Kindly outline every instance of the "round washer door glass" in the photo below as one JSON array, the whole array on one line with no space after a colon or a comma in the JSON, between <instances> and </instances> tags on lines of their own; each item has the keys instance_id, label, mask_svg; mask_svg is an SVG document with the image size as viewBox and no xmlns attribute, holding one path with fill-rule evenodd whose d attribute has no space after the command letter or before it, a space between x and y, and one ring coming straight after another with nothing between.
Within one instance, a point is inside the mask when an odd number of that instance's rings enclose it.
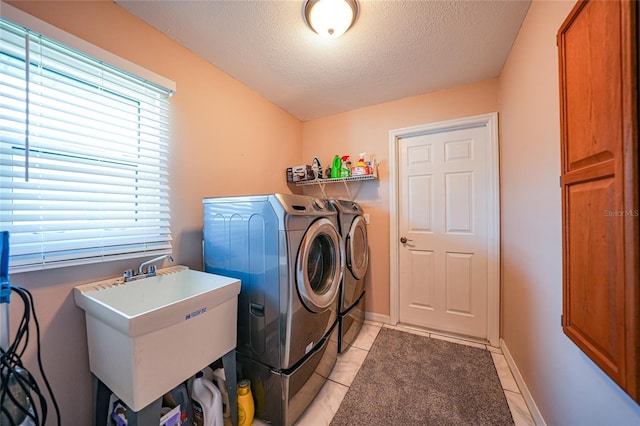
<instances>
[{"instance_id":1,"label":"round washer door glass","mask_svg":"<svg viewBox=\"0 0 640 426\"><path fill-rule=\"evenodd\" d=\"M356 279L362 279L366 274L368 267L368 250L367 239L366 222L362 216L357 216L354 220L347 238L347 266L350 270Z\"/></svg>"},{"instance_id":2,"label":"round washer door glass","mask_svg":"<svg viewBox=\"0 0 640 426\"><path fill-rule=\"evenodd\" d=\"M342 274L343 266L342 254L340 248L340 237L334 225L325 217L314 222L308 229L303 239L299 250L296 268L297 287L304 305L313 312L320 312L325 310L335 302Z\"/></svg>"}]
</instances>

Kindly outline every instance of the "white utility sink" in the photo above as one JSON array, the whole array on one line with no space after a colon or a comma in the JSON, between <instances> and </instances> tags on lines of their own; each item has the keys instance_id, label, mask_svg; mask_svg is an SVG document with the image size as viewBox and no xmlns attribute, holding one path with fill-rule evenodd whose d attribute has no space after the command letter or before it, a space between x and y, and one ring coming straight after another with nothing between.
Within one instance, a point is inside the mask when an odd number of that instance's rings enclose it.
<instances>
[{"instance_id":1,"label":"white utility sink","mask_svg":"<svg viewBox=\"0 0 640 426\"><path fill-rule=\"evenodd\" d=\"M158 270L157 276L126 282L121 278L74 287L75 304L85 310L90 367L93 374L105 384L134 411L139 411L200 370L236 347L237 297L240 291L240 280L188 269L185 265Z\"/></svg>"}]
</instances>

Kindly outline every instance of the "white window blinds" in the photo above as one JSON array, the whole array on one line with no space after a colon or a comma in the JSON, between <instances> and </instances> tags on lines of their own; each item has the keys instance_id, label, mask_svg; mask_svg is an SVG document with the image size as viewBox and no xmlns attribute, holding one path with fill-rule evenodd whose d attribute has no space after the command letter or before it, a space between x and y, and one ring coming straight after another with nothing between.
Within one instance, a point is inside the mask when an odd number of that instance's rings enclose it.
<instances>
[{"instance_id":1,"label":"white window blinds","mask_svg":"<svg viewBox=\"0 0 640 426\"><path fill-rule=\"evenodd\" d=\"M171 246L167 158L170 91L0 18L0 229L10 231L10 272L18 272L169 253Z\"/></svg>"}]
</instances>

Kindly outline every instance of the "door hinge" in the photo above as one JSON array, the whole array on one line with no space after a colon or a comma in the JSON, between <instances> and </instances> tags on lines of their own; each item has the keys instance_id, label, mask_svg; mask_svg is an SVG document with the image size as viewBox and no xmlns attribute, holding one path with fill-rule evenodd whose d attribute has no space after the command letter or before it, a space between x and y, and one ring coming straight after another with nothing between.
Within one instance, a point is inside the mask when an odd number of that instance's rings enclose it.
<instances>
[{"instance_id":1,"label":"door hinge","mask_svg":"<svg viewBox=\"0 0 640 426\"><path fill-rule=\"evenodd\" d=\"M562 176L559 176L559 187L562 187Z\"/></svg>"},{"instance_id":2,"label":"door hinge","mask_svg":"<svg viewBox=\"0 0 640 426\"><path fill-rule=\"evenodd\" d=\"M563 315L561 315L561 326L564 326Z\"/></svg>"}]
</instances>

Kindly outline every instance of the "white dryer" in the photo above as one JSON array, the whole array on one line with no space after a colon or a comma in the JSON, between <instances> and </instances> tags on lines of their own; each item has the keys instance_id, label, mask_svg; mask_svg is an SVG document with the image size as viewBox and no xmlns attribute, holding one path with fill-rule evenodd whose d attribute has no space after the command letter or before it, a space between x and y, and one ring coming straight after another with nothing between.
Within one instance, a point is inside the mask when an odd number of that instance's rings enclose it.
<instances>
[{"instance_id":1,"label":"white dryer","mask_svg":"<svg viewBox=\"0 0 640 426\"><path fill-rule=\"evenodd\" d=\"M307 407L325 382L337 358L337 302L344 265L344 257L335 208L325 200L289 194L216 198L204 198L204 261L205 271L241 279L241 289L238 302L238 319L237 364L240 378L250 378L256 407L256 418L277 425L291 425Z\"/></svg>"},{"instance_id":2,"label":"white dryer","mask_svg":"<svg viewBox=\"0 0 640 426\"><path fill-rule=\"evenodd\" d=\"M338 222L345 253L345 271L343 275L338 302L338 326L339 330L338 351L343 352L353 344L363 324L365 315L365 276L368 270L369 254L366 224L363 210L359 204L353 201L343 200L329 200L338 212Z\"/></svg>"}]
</instances>

